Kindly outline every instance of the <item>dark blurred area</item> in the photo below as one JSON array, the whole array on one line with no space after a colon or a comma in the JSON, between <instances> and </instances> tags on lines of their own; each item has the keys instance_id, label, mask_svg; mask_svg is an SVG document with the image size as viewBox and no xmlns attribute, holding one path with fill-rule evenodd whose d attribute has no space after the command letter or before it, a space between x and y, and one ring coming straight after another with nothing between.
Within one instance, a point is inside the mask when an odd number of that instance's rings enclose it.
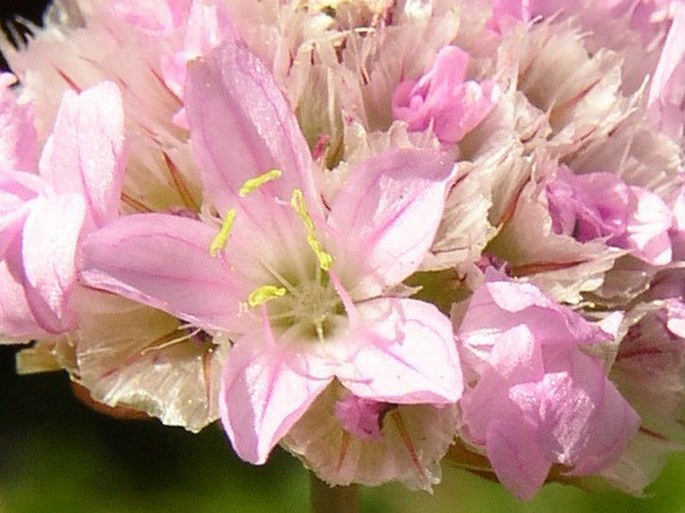
<instances>
[{"instance_id":1,"label":"dark blurred area","mask_svg":"<svg viewBox=\"0 0 685 513\"><path fill-rule=\"evenodd\" d=\"M22 18L29 20L36 24L41 24L43 14L47 6L48 2L44 0L0 0L0 26L5 36L16 45L22 45L26 43L27 34L25 28L21 23L17 23L16 20ZM5 70L8 68L7 63L0 52L0 69Z\"/></svg>"}]
</instances>

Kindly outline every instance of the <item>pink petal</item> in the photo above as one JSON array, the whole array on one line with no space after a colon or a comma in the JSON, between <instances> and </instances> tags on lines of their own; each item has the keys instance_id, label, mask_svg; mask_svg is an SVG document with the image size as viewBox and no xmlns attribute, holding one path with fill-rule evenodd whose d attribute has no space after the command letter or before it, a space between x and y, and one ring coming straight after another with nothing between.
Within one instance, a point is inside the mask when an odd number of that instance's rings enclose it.
<instances>
[{"instance_id":1,"label":"pink petal","mask_svg":"<svg viewBox=\"0 0 685 513\"><path fill-rule=\"evenodd\" d=\"M439 51L430 70L417 81L409 80L400 84L393 95L392 108L394 117L407 122L410 131L418 131L426 129L432 124L432 129L441 142L451 145L459 141L485 118L493 108L499 96L499 88L491 81L486 81L480 84L474 81L463 82L470 55L457 47L449 44Z\"/></svg>"},{"instance_id":2,"label":"pink petal","mask_svg":"<svg viewBox=\"0 0 685 513\"><path fill-rule=\"evenodd\" d=\"M547 440L554 442L548 446L552 451L556 462L574 466L570 474L585 475L599 472L617 461L623 454L640 425L640 418L607 378L604 370L599 362L579 352L573 352L563 365L569 370L566 378L561 374L548 374L542 385L546 390L542 393L543 401L541 408L541 430L547 434Z\"/></svg>"},{"instance_id":3,"label":"pink petal","mask_svg":"<svg viewBox=\"0 0 685 513\"><path fill-rule=\"evenodd\" d=\"M17 79L9 73L0 73L0 162L2 166L8 169L27 171L34 171L36 162L36 133L33 123L33 110L31 106L18 104L16 94L9 88Z\"/></svg>"},{"instance_id":4,"label":"pink petal","mask_svg":"<svg viewBox=\"0 0 685 513\"><path fill-rule=\"evenodd\" d=\"M26 299L24 288L22 284L24 278L17 271L20 267L20 240L14 242L15 248L8 249L8 254L13 253L17 256L0 260L0 307L0 344L7 343L12 343L12 340L6 340L5 336L17 341L21 340L28 341L37 338L43 338L49 335L38 324L33 315Z\"/></svg>"},{"instance_id":5,"label":"pink petal","mask_svg":"<svg viewBox=\"0 0 685 513\"><path fill-rule=\"evenodd\" d=\"M36 199L26 220L22 236L22 248L24 283L27 299L33 313L43 329L53 333L60 333L71 329L74 325L76 317L69 304L71 293L76 281L75 261L78 241L86 214L85 205L82 198L76 194L65 194L52 198L42 196Z\"/></svg>"},{"instance_id":6,"label":"pink petal","mask_svg":"<svg viewBox=\"0 0 685 513\"><path fill-rule=\"evenodd\" d=\"M640 187L631 187L631 191L636 195L636 205L628 220L625 234L620 237L610 239L609 243L618 247L632 250L632 255L652 265L665 265L671 262L672 256L671 240L669 234L672 222L672 212L660 197L654 193Z\"/></svg>"},{"instance_id":7,"label":"pink petal","mask_svg":"<svg viewBox=\"0 0 685 513\"><path fill-rule=\"evenodd\" d=\"M462 407L464 421L472 440L480 444L486 444L488 426L495 419L510 415L521 417L521 408L514 404L508 393L511 383L533 383L544 377L544 370L541 347L535 341L530 331L522 324L507 331L487 334L478 338L489 338L492 349L489 355L487 364L480 368L481 375L476 387L465 393L460 403ZM469 334L459 339L465 346L478 349L483 343L482 339L476 343ZM537 423L537 419L532 417L531 421Z\"/></svg>"},{"instance_id":8,"label":"pink petal","mask_svg":"<svg viewBox=\"0 0 685 513\"><path fill-rule=\"evenodd\" d=\"M148 32L161 34L169 34L185 19L191 0L168 0L164 1L154 0L110 0L108 7L112 12L133 26Z\"/></svg>"},{"instance_id":9,"label":"pink petal","mask_svg":"<svg viewBox=\"0 0 685 513\"><path fill-rule=\"evenodd\" d=\"M672 23L650 85L648 104L653 112L661 129L676 139L682 136L685 119L683 108L685 77L685 6L680 2L673 2L672 7L674 14Z\"/></svg>"},{"instance_id":10,"label":"pink petal","mask_svg":"<svg viewBox=\"0 0 685 513\"><path fill-rule=\"evenodd\" d=\"M0 259L12 241L22 230L24 221L28 215L33 200L42 189L42 183L37 175L19 172L0 172Z\"/></svg>"},{"instance_id":11,"label":"pink petal","mask_svg":"<svg viewBox=\"0 0 685 513\"><path fill-rule=\"evenodd\" d=\"M223 372L219 406L222 422L236 452L242 459L255 464L263 464L273 448L305 412L317 397L332 380L332 376L325 378L313 378L306 374L307 362L287 346L281 346L264 342L262 332L252 332L240 338L229 353Z\"/></svg>"},{"instance_id":12,"label":"pink petal","mask_svg":"<svg viewBox=\"0 0 685 513\"><path fill-rule=\"evenodd\" d=\"M333 203L329 218L329 225L331 229L330 245L334 247L333 253L340 264L337 270L344 282L352 276L356 284L350 292L355 299L377 296L386 288L397 284L418 269L433 240L441 218L445 196L453 178L454 166L448 159L432 153L408 150L397 150L387 152L366 160L354 168Z\"/></svg>"},{"instance_id":13,"label":"pink petal","mask_svg":"<svg viewBox=\"0 0 685 513\"><path fill-rule=\"evenodd\" d=\"M478 330L492 331L504 331L523 323L530 329L539 344L585 344L601 342L613 338L597 325L589 322L570 309L558 304L550 298L546 296L536 287L530 284L501 279L489 269L486 273L487 283L476 290L470 300L468 311L460 326L460 332L465 333Z\"/></svg>"},{"instance_id":14,"label":"pink petal","mask_svg":"<svg viewBox=\"0 0 685 513\"><path fill-rule=\"evenodd\" d=\"M543 484L551 467L551 463L542 454L537 444L537 427L521 421L522 419L502 418L502 420L494 422L488 427L486 447L486 455L491 462L498 478L504 486L520 499L524 500L532 498Z\"/></svg>"},{"instance_id":15,"label":"pink petal","mask_svg":"<svg viewBox=\"0 0 685 513\"><path fill-rule=\"evenodd\" d=\"M199 165L205 189L220 212L235 207L238 191L245 181L275 168L283 171L282 177L259 188L267 198L279 197L288 202L294 188L301 188L308 199L313 198L313 182L310 174L311 156L296 119L288 103L265 65L242 44L228 40L224 45L189 65L186 89L186 106L188 119L193 135L193 146Z\"/></svg>"},{"instance_id":16,"label":"pink petal","mask_svg":"<svg viewBox=\"0 0 685 513\"><path fill-rule=\"evenodd\" d=\"M208 53L213 49L219 46L226 40L237 40L239 36L235 27L229 16L225 5L216 0L193 0L186 26L185 43L185 54L188 59L193 59Z\"/></svg>"},{"instance_id":17,"label":"pink petal","mask_svg":"<svg viewBox=\"0 0 685 513\"><path fill-rule=\"evenodd\" d=\"M160 309L204 328L231 330L253 325L255 321L249 313L243 313L240 304L255 286L232 269L221 256L211 257L208 246L219 231L193 219L161 214L141 214L124 217L89 235L82 244L82 259L80 267L80 279L89 286L106 290Z\"/></svg>"},{"instance_id":18,"label":"pink petal","mask_svg":"<svg viewBox=\"0 0 685 513\"><path fill-rule=\"evenodd\" d=\"M78 95L70 91L65 94L52 135L46 144L40 163L40 173L57 193L81 193L86 200L89 219L98 227L117 217L123 177L124 121L122 99L116 84L104 82Z\"/></svg>"},{"instance_id":19,"label":"pink petal","mask_svg":"<svg viewBox=\"0 0 685 513\"><path fill-rule=\"evenodd\" d=\"M345 343L358 348L349 363L344 363L336 373L342 384L354 394L362 398L398 404L412 404L421 403L448 404L456 402L461 396L463 389L462 373L450 321L433 306L424 302L408 299L376 299L357 305L361 324L346 337Z\"/></svg>"}]
</instances>

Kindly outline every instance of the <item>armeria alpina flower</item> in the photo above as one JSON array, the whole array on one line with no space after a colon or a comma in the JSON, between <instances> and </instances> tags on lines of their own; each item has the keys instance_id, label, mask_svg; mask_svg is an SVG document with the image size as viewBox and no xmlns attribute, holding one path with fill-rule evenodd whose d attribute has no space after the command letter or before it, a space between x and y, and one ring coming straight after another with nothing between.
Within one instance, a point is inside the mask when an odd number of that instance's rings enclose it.
<instances>
[{"instance_id":1,"label":"armeria alpina flower","mask_svg":"<svg viewBox=\"0 0 685 513\"><path fill-rule=\"evenodd\" d=\"M475 291L466 305L456 306L453 313L460 350L470 382L460 403L463 414L463 435L468 442L483 449L500 481L520 498L531 498L545 480L553 465L563 465L567 475L595 474L619 460L639 426L640 418L608 379L601 362L586 354L581 348L612 341L615 336L599 325L590 323L574 312L556 303L532 285L509 281L491 270L486 273L486 282Z\"/></svg>"},{"instance_id":2,"label":"armeria alpina flower","mask_svg":"<svg viewBox=\"0 0 685 513\"><path fill-rule=\"evenodd\" d=\"M450 145L459 141L489 114L497 100L500 90L493 81L489 80L478 83L474 81L464 81L469 60L469 55L461 49L451 44L442 48L438 53L431 69L418 79L408 79L399 84L393 95L392 104L394 118L407 121L409 130L414 131L423 130L430 127L443 144Z\"/></svg>"},{"instance_id":3,"label":"armeria alpina flower","mask_svg":"<svg viewBox=\"0 0 685 513\"><path fill-rule=\"evenodd\" d=\"M208 200L221 218L221 228L209 218L204 222L176 216L149 214L127 216L91 235L84 246L81 277L85 283L152 305L222 338L234 341L224 366L220 405L223 424L239 456L251 462L263 463L272 449L334 379L360 398L396 404L452 404L461 396L461 370L448 319L429 303L393 296L392 288L417 269L436 232L446 191L452 180L453 165L428 152L392 151L364 161L354 169L330 206L322 204L315 189L311 157L292 112L272 78L261 62L242 45L230 42L192 65L186 89L186 107L195 150Z\"/></svg>"},{"instance_id":4,"label":"armeria alpina flower","mask_svg":"<svg viewBox=\"0 0 685 513\"><path fill-rule=\"evenodd\" d=\"M16 339L63 333L75 327L78 313L71 304L71 296L76 285L75 263L79 242L84 234L101 226L118 216L124 157L123 113L119 91L114 84L104 83L77 95L71 91L65 95L54 128L42 152L37 177L31 169L0 171L1 188L2 242L0 287L12 300L7 302L8 307L0 309L0 334Z\"/></svg>"}]
</instances>

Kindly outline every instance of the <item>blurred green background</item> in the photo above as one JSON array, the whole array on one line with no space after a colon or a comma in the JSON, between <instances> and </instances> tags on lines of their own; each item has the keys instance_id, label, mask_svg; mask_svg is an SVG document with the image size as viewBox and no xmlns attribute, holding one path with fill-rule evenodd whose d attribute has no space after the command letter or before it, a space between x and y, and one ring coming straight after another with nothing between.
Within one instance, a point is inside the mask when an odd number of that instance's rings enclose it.
<instances>
[{"instance_id":1,"label":"blurred green background","mask_svg":"<svg viewBox=\"0 0 685 513\"><path fill-rule=\"evenodd\" d=\"M0 513L115 513L189 511L194 513L237 512L288 512L308 510L308 475L296 459L278 449L265 467L254 467L238 461L219 427L215 424L196 436L178 428L164 427L156 421L121 421L97 414L73 397L66 374L59 373L29 376L15 376L13 348L0 347ZM508 512L649 512L670 513L685 512L685 456L675 455L660 478L649 490L650 497L643 499L630 498L617 493L591 493L559 485L547 485L533 501L520 503L499 486L466 473L446 468L443 482L432 495L422 492L410 492L396 484L361 491L361 512Z\"/></svg>"}]
</instances>

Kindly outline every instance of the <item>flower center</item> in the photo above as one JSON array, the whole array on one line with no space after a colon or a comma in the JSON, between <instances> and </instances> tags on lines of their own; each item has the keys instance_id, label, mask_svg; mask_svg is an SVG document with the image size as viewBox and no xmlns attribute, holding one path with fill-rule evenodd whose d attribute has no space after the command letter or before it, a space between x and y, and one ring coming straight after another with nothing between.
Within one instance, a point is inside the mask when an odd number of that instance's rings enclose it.
<instances>
[{"instance_id":1,"label":"flower center","mask_svg":"<svg viewBox=\"0 0 685 513\"><path fill-rule=\"evenodd\" d=\"M271 327L281 333L288 332L298 339L303 340L316 340L323 342L344 320L345 311L341 300L330 281L326 273L321 273L317 266L316 275L296 283L292 283L281 276L277 276L282 287L265 286L258 289L249 297L252 301L251 306L255 306L255 301L266 306ZM259 291L263 291L267 296L260 296Z\"/></svg>"}]
</instances>

